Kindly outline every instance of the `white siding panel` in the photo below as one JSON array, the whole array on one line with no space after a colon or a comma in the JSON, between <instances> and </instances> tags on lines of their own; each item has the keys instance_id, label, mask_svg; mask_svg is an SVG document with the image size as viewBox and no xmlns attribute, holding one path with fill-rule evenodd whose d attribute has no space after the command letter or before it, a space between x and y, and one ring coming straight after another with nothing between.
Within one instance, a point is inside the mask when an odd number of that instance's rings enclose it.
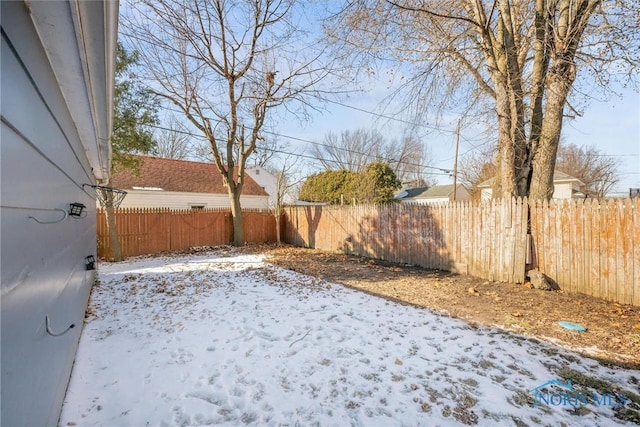
<instances>
[{"instance_id":1,"label":"white siding panel","mask_svg":"<svg viewBox=\"0 0 640 427\"><path fill-rule=\"evenodd\" d=\"M243 208L250 209L269 209L269 196L258 196L248 195L241 197L241 203Z\"/></svg>"},{"instance_id":2,"label":"white siding panel","mask_svg":"<svg viewBox=\"0 0 640 427\"><path fill-rule=\"evenodd\" d=\"M229 197L225 194L191 193L173 192L144 190L127 190L128 192L120 207L125 208L167 208L176 210L185 209L190 209L192 205L203 205L207 208L225 208L230 207L230 202ZM260 209L268 209L268 196L256 196L248 195L246 196L241 196L241 204L243 208Z\"/></svg>"},{"instance_id":3,"label":"white siding panel","mask_svg":"<svg viewBox=\"0 0 640 427\"><path fill-rule=\"evenodd\" d=\"M570 183L557 183L559 184L554 184L554 190L552 198L557 199L568 199L572 198L572 187Z\"/></svg>"}]
</instances>

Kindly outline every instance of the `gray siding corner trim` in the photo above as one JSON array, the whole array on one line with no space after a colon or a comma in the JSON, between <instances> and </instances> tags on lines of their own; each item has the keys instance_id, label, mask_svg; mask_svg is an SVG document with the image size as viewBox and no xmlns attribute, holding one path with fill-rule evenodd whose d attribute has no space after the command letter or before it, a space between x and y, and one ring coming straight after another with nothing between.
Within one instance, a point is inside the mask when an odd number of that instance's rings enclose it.
<instances>
[{"instance_id":1,"label":"gray siding corner trim","mask_svg":"<svg viewBox=\"0 0 640 427\"><path fill-rule=\"evenodd\" d=\"M110 81L106 51L107 27L115 30L115 23L105 15L110 7L103 2L42 2L2 1L0 5L2 43L1 47L0 194L0 316L1 407L0 426L56 426L61 409L76 353L90 291L95 279L95 270L86 270L85 256L96 255L96 199L82 184L93 184L102 175L107 164L109 120L113 85ZM72 76L74 81L61 82L61 64L77 64L84 60L90 61L89 70ZM87 214L80 218L66 216L70 203L83 203ZM68 34L69 29L75 31L74 47L58 31ZM78 97L88 99L90 115L86 115L87 104L71 106ZM78 18L87 26L82 32L77 29ZM81 40L92 32L93 44ZM50 32L42 32L45 21L51 26ZM77 44L84 45L88 52L82 53ZM89 85L85 80L90 75L94 81ZM53 7L55 16L46 14ZM89 8L93 16L85 16ZM111 45L115 53L115 40Z\"/></svg>"}]
</instances>

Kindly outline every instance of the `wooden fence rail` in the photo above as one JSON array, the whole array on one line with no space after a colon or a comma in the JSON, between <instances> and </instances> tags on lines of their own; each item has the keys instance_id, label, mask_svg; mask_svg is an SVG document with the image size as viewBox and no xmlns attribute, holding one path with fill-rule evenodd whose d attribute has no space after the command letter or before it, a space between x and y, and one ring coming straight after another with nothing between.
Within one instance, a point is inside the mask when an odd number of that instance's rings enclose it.
<instances>
[{"instance_id":1,"label":"wooden fence rail","mask_svg":"<svg viewBox=\"0 0 640 427\"><path fill-rule=\"evenodd\" d=\"M286 209L284 240L294 245L355 254L379 259L471 274L489 280L519 283L524 281L526 269L537 268L566 291L583 293L626 304L640 305L640 199L615 201L577 200L528 204L526 198L486 202L463 202L434 206L397 204L378 206L315 206L291 207Z\"/></svg>"},{"instance_id":2,"label":"wooden fence rail","mask_svg":"<svg viewBox=\"0 0 640 427\"><path fill-rule=\"evenodd\" d=\"M115 210L116 225L122 251L125 257L160 253L164 251L185 250L193 247L229 244L233 239L233 229L231 213L228 209L188 210L148 209L125 208ZM275 242L275 219L271 211L263 210L243 210L245 239L249 243ZM98 256L102 258L111 258L111 250L108 235L105 212L101 208L97 213Z\"/></svg>"}]
</instances>

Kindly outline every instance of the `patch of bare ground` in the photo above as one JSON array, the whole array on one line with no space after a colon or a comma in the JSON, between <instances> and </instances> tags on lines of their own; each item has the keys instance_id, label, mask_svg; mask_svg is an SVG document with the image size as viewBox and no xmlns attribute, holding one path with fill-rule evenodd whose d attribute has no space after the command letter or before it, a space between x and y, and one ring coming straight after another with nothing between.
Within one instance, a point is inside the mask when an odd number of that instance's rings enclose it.
<instances>
[{"instance_id":1,"label":"patch of bare ground","mask_svg":"<svg viewBox=\"0 0 640 427\"><path fill-rule=\"evenodd\" d=\"M491 282L474 277L392 263L355 256L289 246L259 245L245 247L243 251L265 253L268 257L268 261L281 267L337 283L400 302L444 312L452 316L462 318L470 323L497 327L568 347L587 356L598 359L604 364L611 363L640 370L640 307L618 304L585 295L556 291L546 291L531 289L525 285ZM566 330L557 325L560 319L578 323L586 327L588 331L583 333Z\"/></svg>"}]
</instances>

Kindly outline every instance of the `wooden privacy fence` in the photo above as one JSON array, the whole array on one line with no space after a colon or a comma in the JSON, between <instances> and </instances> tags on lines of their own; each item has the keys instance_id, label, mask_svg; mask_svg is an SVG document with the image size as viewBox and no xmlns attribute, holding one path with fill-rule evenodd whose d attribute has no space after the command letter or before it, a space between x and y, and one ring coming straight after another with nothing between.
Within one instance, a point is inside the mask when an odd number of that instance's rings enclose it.
<instances>
[{"instance_id":1,"label":"wooden privacy fence","mask_svg":"<svg viewBox=\"0 0 640 427\"><path fill-rule=\"evenodd\" d=\"M535 203L531 205L531 232L533 237L534 255L533 265L552 279L564 290L588 294L608 300L626 304L640 305L640 198L602 201L592 200L567 201Z\"/></svg>"},{"instance_id":2,"label":"wooden privacy fence","mask_svg":"<svg viewBox=\"0 0 640 427\"><path fill-rule=\"evenodd\" d=\"M233 240L233 227L230 209L184 210L125 208L115 210L116 225L122 251L124 257L153 254L165 251L184 250L194 247L228 244ZM243 210L245 241L249 243L275 242L275 219L272 212L267 210ZM111 258L111 253L105 211L99 208L97 215L98 257Z\"/></svg>"},{"instance_id":3,"label":"wooden privacy fence","mask_svg":"<svg viewBox=\"0 0 640 427\"><path fill-rule=\"evenodd\" d=\"M510 202L480 204L462 203L429 206L402 204L355 206L316 206L287 208L286 217L285 241L296 245L349 253L396 262L469 274L497 281L520 282L524 279L527 224L526 217L526 206L514 200Z\"/></svg>"},{"instance_id":4,"label":"wooden privacy fence","mask_svg":"<svg viewBox=\"0 0 640 427\"><path fill-rule=\"evenodd\" d=\"M513 199L487 202L460 202L452 204L431 206L398 204L375 206L317 206L291 207L286 209L284 240L292 244L332 251L340 251L379 259L471 274L488 280L522 283L527 269L538 268L564 290L583 293L622 303L640 305L640 199L603 202L577 200L528 204L527 200Z\"/></svg>"}]
</instances>

